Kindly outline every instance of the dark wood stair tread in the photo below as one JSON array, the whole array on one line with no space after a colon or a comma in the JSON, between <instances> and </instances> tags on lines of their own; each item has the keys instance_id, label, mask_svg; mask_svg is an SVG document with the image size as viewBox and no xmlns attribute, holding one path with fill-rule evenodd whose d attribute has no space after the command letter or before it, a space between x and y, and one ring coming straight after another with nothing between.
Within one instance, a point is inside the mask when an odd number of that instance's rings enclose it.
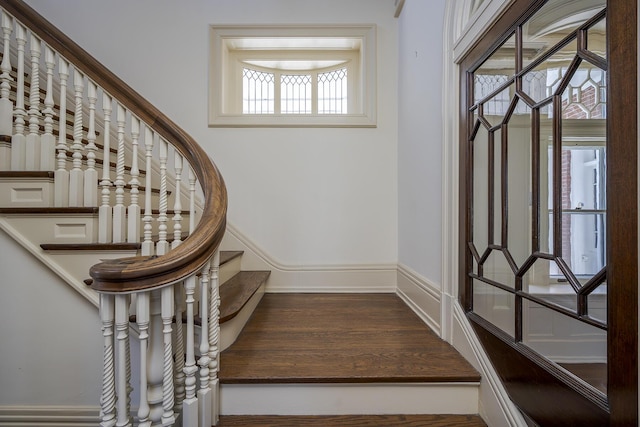
<instances>
[{"instance_id":1,"label":"dark wood stair tread","mask_svg":"<svg viewBox=\"0 0 640 427\"><path fill-rule=\"evenodd\" d=\"M220 262L219 260L220 265L222 265L233 260L234 259L242 255L243 255L243 251L227 251L221 250L220 253Z\"/></svg>"},{"instance_id":2,"label":"dark wood stair tread","mask_svg":"<svg viewBox=\"0 0 640 427\"><path fill-rule=\"evenodd\" d=\"M441 339L395 294L274 294L266 293L247 324L234 343L221 354L219 381L226 384L345 383L440 383L479 382L480 375L452 346Z\"/></svg>"},{"instance_id":3,"label":"dark wood stair tread","mask_svg":"<svg viewBox=\"0 0 640 427\"><path fill-rule=\"evenodd\" d=\"M0 214L51 214L68 215L79 214L83 215L90 214L98 214L100 208L96 207L4 207L0 209Z\"/></svg>"},{"instance_id":4,"label":"dark wood stair tread","mask_svg":"<svg viewBox=\"0 0 640 427\"><path fill-rule=\"evenodd\" d=\"M0 171L0 178L37 178L54 179L54 171Z\"/></svg>"},{"instance_id":5,"label":"dark wood stair tread","mask_svg":"<svg viewBox=\"0 0 640 427\"><path fill-rule=\"evenodd\" d=\"M223 323L235 317L251 298L260 287L268 278L271 271L241 271L220 286L220 323Z\"/></svg>"},{"instance_id":6,"label":"dark wood stair tread","mask_svg":"<svg viewBox=\"0 0 640 427\"><path fill-rule=\"evenodd\" d=\"M234 416L226 415L220 416L218 427L303 427L307 426L330 427L369 427L373 426L396 427L486 427L487 425L479 415L445 415L436 414L432 415L342 415L320 416L292 416L270 415L248 416Z\"/></svg>"},{"instance_id":7,"label":"dark wood stair tread","mask_svg":"<svg viewBox=\"0 0 640 427\"><path fill-rule=\"evenodd\" d=\"M43 250L50 251L68 251L72 250L83 251L108 251L131 250L139 250L141 247L141 243L128 243L123 243L46 243L39 245Z\"/></svg>"}]
</instances>

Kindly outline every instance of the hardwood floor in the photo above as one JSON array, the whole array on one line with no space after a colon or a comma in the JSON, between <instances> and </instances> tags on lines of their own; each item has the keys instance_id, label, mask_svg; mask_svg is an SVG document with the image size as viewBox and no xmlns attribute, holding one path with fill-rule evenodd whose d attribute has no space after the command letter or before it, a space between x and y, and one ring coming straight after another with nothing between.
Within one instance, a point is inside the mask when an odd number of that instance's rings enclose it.
<instances>
[{"instance_id":1,"label":"hardwood floor","mask_svg":"<svg viewBox=\"0 0 640 427\"><path fill-rule=\"evenodd\" d=\"M221 354L221 369L219 375L221 383L355 383L378 382L475 382L480 380L478 372L449 345L432 332L395 294L266 294L236 342Z\"/></svg>"},{"instance_id":2,"label":"hardwood floor","mask_svg":"<svg viewBox=\"0 0 640 427\"><path fill-rule=\"evenodd\" d=\"M407 427L487 427L479 416L463 415L380 415L378 416L246 416L222 416L217 427L246 427L250 426L263 427L304 427L308 426L329 427L363 427L367 426L392 427L402 426Z\"/></svg>"}]
</instances>

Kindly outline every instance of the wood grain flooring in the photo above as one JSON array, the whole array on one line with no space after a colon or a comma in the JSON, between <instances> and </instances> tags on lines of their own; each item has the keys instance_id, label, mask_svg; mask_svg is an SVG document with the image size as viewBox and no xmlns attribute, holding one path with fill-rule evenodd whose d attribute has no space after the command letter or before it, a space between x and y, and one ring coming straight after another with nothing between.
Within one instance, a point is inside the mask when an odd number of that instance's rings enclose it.
<instances>
[{"instance_id":1,"label":"wood grain flooring","mask_svg":"<svg viewBox=\"0 0 640 427\"><path fill-rule=\"evenodd\" d=\"M477 382L480 378L476 370L451 346L436 335L394 294L266 294L235 343L222 353L219 376L221 383L353 383L417 382Z\"/></svg>"},{"instance_id":2,"label":"wood grain flooring","mask_svg":"<svg viewBox=\"0 0 640 427\"><path fill-rule=\"evenodd\" d=\"M250 426L261 427L303 427L307 426L330 427L363 427L367 426L392 427L402 426L409 427L487 427L479 416L465 415L376 415L374 416L221 416L218 427L246 427Z\"/></svg>"}]
</instances>

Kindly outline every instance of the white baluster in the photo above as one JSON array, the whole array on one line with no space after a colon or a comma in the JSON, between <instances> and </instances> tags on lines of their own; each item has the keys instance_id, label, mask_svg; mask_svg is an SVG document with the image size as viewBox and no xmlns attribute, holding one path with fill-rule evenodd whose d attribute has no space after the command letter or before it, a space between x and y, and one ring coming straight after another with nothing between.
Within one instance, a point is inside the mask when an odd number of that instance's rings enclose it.
<instances>
[{"instance_id":1,"label":"white baluster","mask_svg":"<svg viewBox=\"0 0 640 427\"><path fill-rule=\"evenodd\" d=\"M29 108L28 112L29 120L29 132L26 138L25 165L26 170L40 170L40 137L39 133L40 119L40 75L39 68L41 52L41 42L36 36L32 34L30 40L31 65L30 82Z\"/></svg>"},{"instance_id":2,"label":"white baluster","mask_svg":"<svg viewBox=\"0 0 640 427\"><path fill-rule=\"evenodd\" d=\"M209 309L210 274L211 264L209 260L205 265L202 271L200 284L201 284L200 304L201 322L200 338L201 338L199 349L200 351L200 357L197 364L200 366L199 377L199 381L200 387L197 394L199 405L199 426L211 426L212 406L211 391L209 382L210 376L209 368L211 360L209 353L209 325L208 321Z\"/></svg>"},{"instance_id":3,"label":"white baluster","mask_svg":"<svg viewBox=\"0 0 640 427\"><path fill-rule=\"evenodd\" d=\"M3 38L3 56L0 65L0 135L4 136L8 136L12 135L13 117L13 104L10 98L11 84L12 78L10 74L12 68L10 60L10 37L13 31L13 21L12 17L3 11L1 23ZM4 170L10 169L11 157L10 146L3 144L0 153L0 167Z\"/></svg>"},{"instance_id":4,"label":"white baluster","mask_svg":"<svg viewBox=\"0 0 640 427\"><path fill-rule=\"evenodd\" d=\"M130 386L128 382L128 363L127 359L129 335L129 323L128 296L123 294L119 294L115 296L115 314L116 330L117 356L117 376L116 380L117 398L117 418L116 427L129 427L132 425L129 410L129 392Z\"/></svg>"},{"instance_id":5,"label":"white baluster","mask_svg":"<svg viewBox=\"0 0 640 427\"><path fill-rule=\"evenodd\" d=\"M219 361L220 336L219 317L220 296L219 291L219 275L220 253L217 249L214 255L212 264L211 285L209 312L209 356L210 360L209 365L209 383L211 390L211 425L217 425L219 418L219 381L218 377Z\"/></svg>"},{"instance_id":6,"label":"white baluster","mask_svg":"<svg viewBox=\"0 0 640 427\"><path fill-rule=\"evenodd\" d=\"M138 147L140 131L140 121L137 117L133 116L131 120L132 150L132 164L130 172L131 177L129 184L131 188L130 193L130 202L127 213L128 215L128 226L127 241L131 243L136 243L140 241L140 218L141 210L139 204L139 188Z\"/></svg>"},{"instance_id":7,"label":"white baluster","mask_svg":"<svg viewBox=\"0 0 640 427\"><path fill-rule=\"evenodd\" d=\"M116 422L116 413L115 366L114 341L114 296L107 294L100 294L100 315L102 323L103 343L103 366L102 391L100 401L101 406L100 417L101 420L100 427L113 427Z\"/></svg>"},{"instance_id":8,"label":"white baluster","mask_svg":"<svg viewBox=\"0 0 640 427\"><path fill-rule=\"evenodd\" d=\"M131 412L131 395L133 388L131 382L132 375L131 362L130 339L126 339L125 344L126 380L127 392L126 397L127 402L126 405L130 420L132 419ZM131 296L127 295L127 307L131 306L130 305L130 297Z\"/></svg>"},{"instance_id":9,"label":"white baluster","mask_svg":"<svg viewBox=\"0 0 640 427\"><path fill-rule=\"evenodd\" d=\"M95 124L95 111L97 99L97 85L89 79L88 84L88 91L87 95L89 104L89 119L87 137L86 155L87 159L87 166L84 175L84 207L94 207L98 205L98 173L96 169L96 154L98 149L95 143L96 139Z\"/></svg>"},{"instance_id":10,"label":"white baluster","mask_svg":"<svg viewBox=\"0 0 640 427\"><path fill-rule=\"evenodd\" d=\"M115 205L113 208L113 243L123 243L126 239L126 206L124 205L125 191L125 180L124 176L125 168L125 125L126 115L125 110L122 105L117 104L117 137L118 141L116 166L115 193Z\"/></svg>"},{"instance_id":11,"label":"white baluster","mask_svg":"<svg viewBox=\"0 0 640 427\"><path fill-rule=\"evenodd\" d=\"M150 300L149 302L150 292L143 292L136 295L136 319L139 330L140 354L140 402L138 412L138 427L151 427L150 413L150 409L147 396L147 389L148 385L147 378L147 355L149 334L148 334L150 318Z\"/></svg>"},{"instance_id":12,"label":"white baluster","mask_svg":"<svg viewBox=\"0 0 640 427\"><path fill-rule=\"evenodd\" d=\"M68 66L68 62L60 56L59 61L60 91L59 132L58 143L56 147L57 153L57 167L54 176L54 205L57 207L67 207L69 204L69 172L66 165L68 148L66 138L66 101L67 83L69 75Z\"/></svg>"},{"instance_id":13,"label":"white baluster","mask_svg":"<svg viewBox=\"0 0 640 427\"><path fill-rule=\"evenodd\" d=\"M167 286L162 289L162 314L161 312L163 326L164 348L163 379L163 409L162 422L163 426L173 425L175 421L174 408L174 376L172 337L172 323L174 312L174 297L173 286Z\"/></svg>"},{"instance_id":14,"label":"white baluster","mask_svg":"<svg viewBox=\"0 0 640 427\"><path fill-rule=\"evenodd\" d=\"M25 130L25 120L26 114L24 102L24 76L25 72L24 67L24 59L26 40L26 30L23 25L17 22L15 32L17 47L17 75L16 102L14 112L14 133L12 138L11 157L11 170L16 171L25 170L26 143Z\"/></svg>"},{"instance_id":15,"label":"white baluster","mask_svg":"<svg viewBox=\"0 0 640 427\"><path fill-rule=\"evenodd\" d=\"M55 146L56 142L53 133L54 122L53 118L54 112L53 81L53 75L55 64L55 55L53 50L47 45L45 45L46 84L46 90L43 113L44 115L44 133L41 137L40 170L47 171L51 171L55 169Z\"/></svg>"},{"instance_id":16,"label":"white baluster","mask_svg":"<svg viewBox=\"0 0 640 427\"><path fill-rule=\"evenodd\" d=\"M181 282L174 286L175 300L175 321L176 325L175 338L175 405L174 407L175 411L180 411L183 402L185 397L185 377L184 373L185 359L185 349L182 317L185 310L184 288Z\"/></svg>"},{"instance_id":17,"label":"white baluster","mask_svg":"<svg viewBox=\"0 0 640 427\"><path fill-rule=\"evenodd\" d=\"M110 243L113 236L112 228L113 212L110 199L111 195L110 164L110 144L111 140L110 131L112 108L112 97L103 91L102 97L103 101L102 106L104 118L103 141L104 147L102 177L100 184L102 188L101 192L102 200L99 210L99 228L98 239L99 243Z\"/></svg>"},{"instance_id":18,"label":"white baluster","mask_svg":"<svg viewBox=\"0 0 640 427\"><path fill-rule=\"evenodd\" d=\"M73 143L71 147L73 162L72 170L70 171L69 192L69 207L83 207L84 183L84 175L82 170L83 150L82 140L83 136L82 121L83 109L84 75L76 68L74 71L74 91L75 105L73 135Z\"/></svg>"},{"instance_id":19,"label":"white baluster","mask_svg":"<svg viewBox=\"0 0 640 427\"><path fill-rule=\"evenodd\" d=\"M147 172L145 178L145 209L143 221L144 225L144 239L142 245L142 255L150 256L154 254L154 244L152 238L153 227L152 224L153 217L152 210L152 194L151 187L152 183L151 179L152 163L152 154L154 142L154 133L147 125L145 128L145 150L146 170Z\"/></svg>"},{"instance_id":20,"label":"white baluster","mask_svg":"<svg viewBox=\"0 0 640 427\"><path fill-rule=\"evenodd\" d=\"M180 153L176 150L175 153L174 167L175 173L175 188L174 211L173 221L174 223L174 239L171 246L173 248L177 247L181 243L182 231L182 216L181 214L182 210L181 199L181 186L182 174L183 158Z\"/></svg>"},{"instance_id":21,"label":"white baluster","mask_svg":"<svg viewBox=\"0 0 640 427\"><path fill-rule=\"evenodd\" d=\"M190 206L189 219L189 235L195 230L196 212L195 205L196 207L196 178L192 168L189 165L189 173L188 177L189 181Z\"/></svg>"},{"instance_id":22,"label":"white baluster","mask_svg":"<svg viewBox=\"0 0 640 427\"><path fill-rule=\"evenodd\" d=\"M164 339L162 317L161 290L156 290L151 292L151 323L150 327L151 331L150 337L148 363L147 371L148 375L148 391L147 396L150 407L150 418L154 426L160 424L164 412L163 403L164 396L163 392L164 370Z\"/></svg>"},{"instance_id":23,"label":"white baluster","mask_svg":"<svg viewBox=\"0 0 640 427\"><path fill-rule=\"evenodd\" d=\"M159 212L158 221L159 239L156 246L156 255L165 255L169 249L169 245L167 239L167 209L168 205L167 184L167 164L168 150L167 143L164 139L160 138L159 154L160 164L160 191Z\"/></svg>"},{"instance_id":24,"label":"white baluster","mask_svg":"<svg viewBox=\"0 0 640 427\"><path fill-rule=\"evenodd\" d=\"M194 339L194 296L196 284L196 276L191 276L185 282L186 304L187 323L186 344L186 358L184 370L185 376L185 390L186 394L182 410L183 422L183 426L188 427L194 427L198 425L198 402L196 396L196 373L198 369L195 362Z\"/></svg>"}]
</instances>

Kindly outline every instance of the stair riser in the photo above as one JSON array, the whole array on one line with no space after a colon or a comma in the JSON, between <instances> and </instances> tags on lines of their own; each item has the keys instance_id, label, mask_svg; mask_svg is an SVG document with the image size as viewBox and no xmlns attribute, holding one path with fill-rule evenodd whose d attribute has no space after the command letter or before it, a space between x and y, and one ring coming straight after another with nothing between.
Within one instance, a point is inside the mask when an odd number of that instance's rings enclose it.
<instances>
[{"instance_id":1,"label":"stair riser","mask_svg":"<svg viewBox=\"0 0 640 427\"><path fill-rule=\"evenodd\" d=\"M253 295L245 305L235 317L221 324L220 331L220 351L223 351L234 343L256 308L265 293L266 284L263 284ZM219 282L224 284L224 281Z\"/></svg>"},{"instance_id":2,"label":"stair riser","mask_svg":"<svg viewBox=\"0 0 640 427\"><path fill-rule=\"evenodd\" d=\"M97 241L98 231L98 225L97 218L92 214L76 214L72 216L56 215L47 215L45 220L42 214L23 214L19 215L7 215L6 219L9 224L18 229L31 241L40 241L50 243L91 243Z\"/></svg>"},{"instance_id":3,"label":"stair riser","mask_svg":"<svg viewBox=\"0 0 640 427\"><path fill-rule=\"evenodd\" d=\"M54 205L54 186L53 179L33 178L18 178L4 179L0 179L0 207L49 207Z\"/></svg>"},{"instance_id":4,"label":"stair riser","mask_svg":"<svg viewBox=\"0 0 640 427\"><path fill-rule=\"evenodd\" d=\"M224 283L241 271L241 261L242 257L240 256L226 262L220 266L219 277L219 282Z\"/></svg>"},{"instance_id":5,"label":"stair riser","mask_svg":"<svg viewBox=\"0 0 640 427\"><path fill-rule=\"evenodd\" d=\"M54 207L54 181L50 178L0 178L0 207ZM157 209L159 205L160 194L154 191L151 194L151 204L153 209ZM189 212L184 210L181 214L183 218L183 231L188 231L189 225ZM141 207L142 213L144 215L145 192L140 190L138 197L138 203ZM130 189L125 189L124 205L129 206L131 199ZM111 187L110 203L111 207L115 205L115 187ZM97 203L91 207L96 207L100 205L102 201L101 189L97 188ZM173 214L171 211L168 215L170 231L173 227ZM183 196L181 203L183 209L188 209L189 203ZM173 209L173 197L169 196L169 209ZM157 235L157 224L154 220L154 226L153 233ZM196 217L196 224L200 217L200 212Z\"/></svg>"},{"instance_id":6,"label":"stair riser","mask_svg":"<svg viewBox=\"0 0 640 427\"><path fill-rule=\"evenodd\" d=\"M221 415L334 415L357 414L369 415L380 414L478 414L479 385L475 383L447 383L387 384L221 384Z\"/></svg>"}]
</instances>

